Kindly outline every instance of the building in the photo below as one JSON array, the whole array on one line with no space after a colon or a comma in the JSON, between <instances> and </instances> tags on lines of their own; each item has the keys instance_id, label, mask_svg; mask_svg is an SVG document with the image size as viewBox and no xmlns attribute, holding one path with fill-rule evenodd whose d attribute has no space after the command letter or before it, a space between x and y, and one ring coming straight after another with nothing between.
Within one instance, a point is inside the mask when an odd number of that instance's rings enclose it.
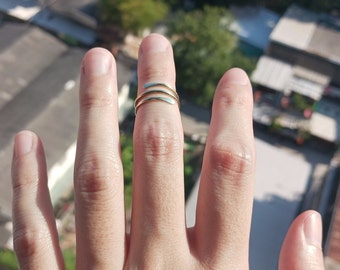
<instances>
[{"instance_id":1,"label":"building","mask_svg":"<svg viewBox=\"0 0 340 270\"><path fill-rule=\"evenodd\" d=\"M266 50L266 55L261 57L252 76L255 87L254 98L255 96L254 121L262 126L266 126L284 136L288 136L299 142L307 140L321 152L330 150L334 151L340 144L340 18L308 11L292 4L279 21L270 36L270 41ZM316 167L309 182L304 198L301 204L301 210L314 209L320 212L323 218L324 232L323 231L325 261L327 269L340 269L340 203L339 180L340 182L339 152L337 152L327 168L320 170Z\"/></svg>"},{"instance_id":2,"label":"building","mask_svg":"<svg viewBox=\"0 0 340 270\"><path fill-rule=\"evenodd\" d=\"M286 133L299 142L310 139L327 146L333 147L340 144L339 122L340 98L340 19L327 14L319 14L305 10L293 4L286 12L273 29L265 55L261 57L251 79L255 85L255 98L257 102L254 121L272 127L280 133ZM292 121L300 124L291 126L291 121L284 121L279 123L278 118L287 113L296 120ZM276 108L274 116L269 113L267 108L268 104Z\"/></svg>"},{"instance_id":3,"label":"building","mask_svg":"<svg viewBox=\"0 0 340 270\"><path fill-rule=\"evenodd\" d=\"M64 0L59 1L45 0L0 0L0 12L8 15L14 18L37 25L48 31L49 31L71 43L74 44L74 43L89 46L94 44L96 40L96 34L97 22L93 11L97 0L72 0L68 1Z\"/></svg>"},{"instance_id":4,"label":"building","mask_svg":"<svg viewBox=\"0 0 340 270\"><path fill-rule=\"evenodd\" d=\"M234 19L230 26L230 30L236 33L238 37L240 42L239 46L245 54L255 56L259 56L263 54L266 49L269 39L271 33L276 24L279 20L279 15L271 11L260 6L247 6L243 7L235 6L231 6L229 11L233 14Z\"/></svg>"},{"instance_id":5,"label":"building","mask_svg":"<svg viewBox=\"0 0 340 270\"><path fill-rule=\"evenodd\" d=\"M286 12L274 29L271 34L269 46L267 50L267 54L272 57L282 61L294 64L295 67L305 67L305 75L299 69L296 75L305 79L322 85L322 83L326 84L330 82L340 86L340 49L339 44L340 32L340 19L326 14L320 14L308 11L293 4ZM309 70L313 71L323 78L317 78L313 81L313 76L307 77Z\"/></svg>"}]
</instances>

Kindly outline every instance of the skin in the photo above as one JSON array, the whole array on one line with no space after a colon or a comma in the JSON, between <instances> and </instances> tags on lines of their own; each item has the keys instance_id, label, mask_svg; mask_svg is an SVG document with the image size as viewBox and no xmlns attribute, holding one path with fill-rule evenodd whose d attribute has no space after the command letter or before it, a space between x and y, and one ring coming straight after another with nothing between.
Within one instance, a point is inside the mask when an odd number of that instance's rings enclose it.
<instances>
[{"instance_id":1,"label":"skin","mask_svg":"<svg viewBox=\"0 0 340 270\"><path fill-rule=\"evenodd\" d=\"M252 209L255 168L255 155L252 122L252 90L248 77L242 70L235 68L225 72L217 86L202 171L196 214L196 226L186 229L183 171L183 133L178 106L160 102L149 102L142 105L136 114L134 137L134 173L131 233L127 235L125 231L125 217L123 187L123 170L120 157L116 67L114 58L107 50L97 48L89 51L84 57L81 70L80 102L80 117L74 177L76 217L77 269L248 269L249 237ZM14 246L21 269L64 269L53 212L48 190L45 160L42 143L35 133L23 130L15 136L12 172L13 178L13 206ZM321 220L319 214L313 211L306 211L293 222L284 242L279 261L279 270L324 270L321 246ZM152 34L144 39L140 47L138 65L139 93L144 92L143 85L147 82L163 82L175 86L175 69L171 45L163 36Z\"/></svg>"}]
</instances>

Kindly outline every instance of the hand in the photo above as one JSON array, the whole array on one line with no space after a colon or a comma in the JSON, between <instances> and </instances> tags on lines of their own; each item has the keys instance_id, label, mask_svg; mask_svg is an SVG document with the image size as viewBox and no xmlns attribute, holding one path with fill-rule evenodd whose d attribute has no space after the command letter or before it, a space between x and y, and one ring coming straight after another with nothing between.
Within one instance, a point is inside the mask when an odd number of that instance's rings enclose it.
<instances>
[{"instance_id":1,"label":"hand","mask_svg":"<svg viewBox=\"0 0 340 270\"><path fill-rule=\"evenodd\" d=\"M187 229L185 222L185 208L183 174L183 134L178 107L161 101L147 102L140 106L136 116L134 136L134 171L131 233L126 237L123 187L123 170L120 157L117 98L116 66L113 58L109 52L99 48L88 51L82 63L80 94L80 117L74 177L76 217L76 241L77 269L248 269L248 246L252 209L255 162L255 155L252 125L252 93L250 81L241 69L231 69L223 75L217 87L212 112L212 116L202 170L195 227ZM47 185L47 176L42 143L34 133L25 130L15 137L13 165L13 204L14 246L21 269L63 269L64 265L58 241L58 237ZM310 211L304 213L295 220L288 233L281 252L280 270L323 269L320 218L317 213ZM161 36L153 34L145 38L140 47L138 66L139 94L145 91L142 86L148 82L161 82L175 86L175 71L172 48L169 42Z\"/></svg>"}]
</instances>

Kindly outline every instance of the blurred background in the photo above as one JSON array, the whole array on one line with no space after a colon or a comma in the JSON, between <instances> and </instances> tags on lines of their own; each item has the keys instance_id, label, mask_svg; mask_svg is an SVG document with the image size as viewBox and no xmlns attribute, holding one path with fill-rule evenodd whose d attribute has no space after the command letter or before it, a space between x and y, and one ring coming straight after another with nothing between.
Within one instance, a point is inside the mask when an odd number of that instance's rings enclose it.
<instances>
[{"instance_id":1,"label":"blurred background","mask_svg":"<svg viewBox=\"0 0 340 270\"><path fill-rule=\"evenodd\" d=\"M73 169L78 119L78 99L79 73L82 57L88 49L98 46L108 49L115 56L118 68L119 110L127 219L126 226L128 232L131 207L133 153L132 136L134 121L133 101L136 95L137 84L136 65L139 44L145 35L155 31L167 36L173 45L177 72L177 89L181 98L181 111L185 140L184 150L187 224L192 227L195 222L195 211L201 164L210 118L210 110L216 84L226 70L235 66L243 68L249 75L253 84L254 104L253 120L257 153L257 165L253 215L250 244L250 270L276 269L281 245L290 223L302 210L315 209L321 213L323 220L323 241L326 269L340 269L340 154L339 150L340 136L340 0L300 0L280 1L258 0L221 1L159 0L0 0L0 270L18 269L12 243L11 202L12 198L10 169L14 135L20 130L29 129L39 134L45 145L49 178L49 186L67 269L75 269L75 237L73 191Z\"/></svg>"}]
</instances>

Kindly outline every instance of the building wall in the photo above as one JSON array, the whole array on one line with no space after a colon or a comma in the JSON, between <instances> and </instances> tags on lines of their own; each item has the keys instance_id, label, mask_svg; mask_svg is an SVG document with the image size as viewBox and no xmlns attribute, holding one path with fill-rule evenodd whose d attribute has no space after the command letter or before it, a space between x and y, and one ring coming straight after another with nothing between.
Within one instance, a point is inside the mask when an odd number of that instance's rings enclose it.
<instances>
[{"instance_id":1,"label":"building wall","mask_svg":"<svg viewBox=\"0 0 340 270\"><path fill-rule=\"evenodd\" d=\"M267 50L267 55L277 59L281 60L290 64L292 64L296 63L297 60L299 55L299 51L290 47L288 47L279 43L274 42L270 42L268 47Z\"/></svg>"}]
</instances>

